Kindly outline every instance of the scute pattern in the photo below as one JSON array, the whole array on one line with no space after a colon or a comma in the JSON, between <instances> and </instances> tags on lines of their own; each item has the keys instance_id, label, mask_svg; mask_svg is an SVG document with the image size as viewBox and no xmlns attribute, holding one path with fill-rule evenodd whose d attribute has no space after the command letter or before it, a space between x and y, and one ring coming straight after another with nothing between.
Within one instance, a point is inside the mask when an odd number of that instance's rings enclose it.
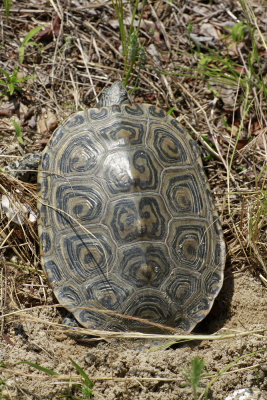
<instances>
[{"instance_id":1,"label":"scute pattern","mask_svg":"<svg viewBox=\"0 0 267 400\"><path fill-rule=\"evenodd\" d=\"M225 249L221 229L195 143L173 118L154 106L128 103L96 108L75 114L66 120L54 133L43 154L39 175L39 231L42 261L45 271L59 301L74 314L79 323L91 329L132 330L150 331L151 325L140 322L139 318L189 331L208 313L222 285L225 256Z\"/></svg>"},{"instance_id":2,"label":"scute pattern","mask_svg":"<svg viewBox=\"0 0 267 400\"><path fill-rule=\"evenodd\" d=\"M167 214L163 201L158 195L153 197L142 195L137 195L132 198L115 200L109 203L107 212L107 216L104 220L105 224L111 228L111 232L118 243L125 244L135 241L159 240L163 240L167 229L167 222L166 218Z\"/></svg>"},{"instance_id":3,"label":"scute pattern","mask_svg":"<svg viewBox=\"0 0 267 400\"><path fill-rule=\"evenodd\" d=\"M107 188L111 196L124 192L131 193L147 191L153 191L157 190L159 177L158 176L158 172L160 167L157 162L152 153L146 151L140 150L129 151L125 154L125 150L118 150L108 155L104 161L103 170L103 174Z\"/></svg>"},{"instance_id":4,"label":"scute pattern","mask_svg":"<svg viewBox=\"0 0 267 400\"><path fill-rule=\"evenodd\" d=\"M164 261L168 258L168 254L166 246L161 244L154 245L149 243L144 243L141 245L132 246L129 248L123 249L119 254L119 259L118 266L114 268L114 271L124 279L127 285L133 285L137 288L144 287L155 287L159 288L170 272L170 265Z\"/></svg>"},{"instance_id":5,"label":"scute pattern","mask_svg":"<svg viewBox=\"0 0 267 400\"><path fill-rule=\"evenodd\" d=\"M183 215L187 216L191 214L193 216L205 216L206 211L203 203L203 199L199 195L201 188L198 183L198 179L193 168L189 169L188 167L187 171L182 170L180 171L174 170L169 170L164 173L164 179L163 196L168 199L168 204L171 212L174 216L178 217Z\"/></svg>"},{"instance_id":6,"label":"scute pattern","mask_svg":"<svg viewBox=\"0 0 267 400\"><path fill-rule=\"evenodd\" d=\"M83 224L96 222L100 222L102 211L106 198L106 197L101 191L101 186L96 184L95 182L88 183L78 182L78 181L71 186L71 191L69 184L61 179L58 180L60 181L51 188L53 198L59 199L57 204L59 210L56 215L56 225L63 228L70 225L75 220Z\"/></svg>"},{"instance_id":7,"label":"scute pattern","mask_svg":"<svg viewBox=\"0 0 267 400\"><path fill-rule=\"evenodd\" d=\"M120 121L112 123L104 128L100 130L100 134L108 145L110 149L113 147L134 145L143 144L144 136L144 128L143 124L135 122L124 120L126 121Z\"/></svg>"}]
</instances>

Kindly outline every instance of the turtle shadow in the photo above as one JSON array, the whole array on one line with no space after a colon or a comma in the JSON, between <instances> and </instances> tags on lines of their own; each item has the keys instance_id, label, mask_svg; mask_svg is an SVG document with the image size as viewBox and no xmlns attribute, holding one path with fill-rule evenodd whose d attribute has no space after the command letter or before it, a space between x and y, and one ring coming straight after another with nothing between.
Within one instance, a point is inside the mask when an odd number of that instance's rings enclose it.
<instances>
[{"instance_id":1,"label":"turtle shadow","mask_svg":"<svg viewBox=\"0 0 267 400\"><path fill-rule=\"evenodd\" d=\"M215 300L212 308L209 313L196 327L193 331L193 333L198 334L211 334L215 333L222 328L225 324L229 316L234 289L234 283L233 274L231 268L230 262L227 262L224 280L222 288Z\"/></svg>"}]
</instances>

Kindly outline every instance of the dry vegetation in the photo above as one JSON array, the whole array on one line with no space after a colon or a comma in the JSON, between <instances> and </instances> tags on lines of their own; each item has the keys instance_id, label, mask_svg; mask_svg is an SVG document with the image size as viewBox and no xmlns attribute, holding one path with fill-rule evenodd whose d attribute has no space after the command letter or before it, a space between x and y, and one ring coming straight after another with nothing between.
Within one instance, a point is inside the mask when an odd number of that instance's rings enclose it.
<instances>
[{"instance_id":1,"label":"dry vegetation","mask_svg":"<svg viewBox=\"0 0 267 400\"><path fill-rule=\"evenodd\" d=\"M105 86L122 77L136 102L152 103L170 112L206 150L205 167L223 227L227 248L227 260L224 287L211 313L196 331L201 334L234 333L238 336L218 342L206 339L151 353L129 349L130 344L117 344L106 333L106 342L95 342L85 347L66 337L57 325L60 318L40 265L36 223L27 220L29 209L36 211L36 184L15 180L4 172L0 176L1 193L13 197L13 201L28 207L18 224L8 218L2 209L0 217L1 325L0 354L0 399L55 399L64 394L65 398L89 398L89 394L78 392L82 388L73 384L81 381L77 370L69 361L68 357L78 360L94 384L93 392L96 399L188 399L192 390L184 386L184 365L197 356L204 359L208 375L197 398L204 398L203 389L212 382L207 399L223 399L238 386L247 387L263 399L267 396L264 359L266 321L264 293L267 275L266 215L267 211L266 169L267 153L267 6L266 1L199 1L161 0L138 3L132 34L130 24L135 2L124 2L124 24L130 37L120 38L120 19L114 9L120 2L73 0L6 1L0 12L1 34L0 61L0 164L2 168L29 152L40 152L45 146L52 132L61 121L72 113L95 104ZM60 375L47 377L41 372L17 363L25 359L57 371Z\"/></svg>"}]
</instances>

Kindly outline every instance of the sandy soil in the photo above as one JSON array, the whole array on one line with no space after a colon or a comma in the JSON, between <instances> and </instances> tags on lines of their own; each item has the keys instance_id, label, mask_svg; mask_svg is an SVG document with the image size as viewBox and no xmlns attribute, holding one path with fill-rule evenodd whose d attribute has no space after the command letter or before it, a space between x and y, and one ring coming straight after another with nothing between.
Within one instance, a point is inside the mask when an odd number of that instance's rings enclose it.
<instances>
[{"instance_id":1,"label":"sandy soil","mask_svg":"<svg viewBox=\"0 0 267 400\"><path fill-rule=\"evenodd\" d=\"M262 335L266 318L266 303L262 286L249 273L232 275L227 271L224 286L210 314L198 327L197 333L223 333L233 331L259 330L259 334L214 341L193 341L189 343L177 344L168 349L158 349L154 343L137 343L130 340L121 340L95 341L90 344L80 344L44 323L33 322L29 319L22 321L7 319L8 330L0 342L1 351L0 356L6 367L1 371L2 379L7 379L5 393L12 399L54 399L66 392L68 386L62 376L69 377L73 383L77 378L77 373L71 364L70 357L80 365L94 383L93 394L95 399L137 399L144 400L168 399L193 399L191 387L185 385L184 374L193 357L204 358L206 372L215 376L223 369L233 363L232 367L214 382L208 393L208 399L225 399L234 389L247 388L254 392L253 399L267 399L266 376L267 372L266 355L262 350L266 347L267 341ZM59 322L61 318L58 312L52 308L41 308L33 311L28 315L38 317L45 321ZM23 359L54 370L59 373L60 377L51 377L24 364L17 364ZM210 377L201 381L202 390L213 379Z\"/></svg>"}]
</instances>

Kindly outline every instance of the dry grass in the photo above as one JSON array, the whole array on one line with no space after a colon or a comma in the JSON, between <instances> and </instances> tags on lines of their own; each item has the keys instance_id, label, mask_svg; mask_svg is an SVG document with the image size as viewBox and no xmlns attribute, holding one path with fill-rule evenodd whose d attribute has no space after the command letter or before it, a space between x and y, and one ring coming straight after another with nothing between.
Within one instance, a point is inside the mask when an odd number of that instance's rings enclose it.
<instances>
[{"instance_id":1,"label":"dry grass","mask_svg":"<svg viewBox=\"0 0 267 400\"><path fill-rule=\"evenodd\" d=\"M173 108L172 114L212 155L205 167L222 224L227 247L227 273L241 274L247 271L266 285L267 235L266 217L267 213L266 167L267 159L267 94L266 81L267 61L266 30L261 17L267 5L263 2L250 3L225 1L223 10L217 2L183 2L154 1L145 5L140 27L139 43L144 49L144 54L137 59L129 77L127 88L134 89L132 96L134 101L152 103L168 111ZM73 112L92 106L97 102L104 87L120 78L125 66L117 18L111 3L102 1L91 2L29 1L13 1L7 23L4 11L0 17L2 44L0 51L0 67L10 74L18 66L16 88L12 96L3 82L0 88L4 96L0 97L1 154L0 165L5 166L27 152L41 152L56 125ZM1 334L7 336L13 320L11 314L46 305L53 302L39 263L39 248L36 225L25 220L19 226L2 215L0 223L1 311ZM36 210L36 186L9 178L6 173L0 173L0 193L13 195L15 200ZM19 50L22 41L30 30L39 25L44 26L34 38L35 45L26 45L23 64L19 64ZM224 27L236 25L241 19L245 26L236 42L233 34ZM20 125L24 144L17 141L12 119ZM262 335L254 329L250 332L231 333L235 335ZM132 5L125 3L125 18L131 16ZM111 335L101 332L100 337ZM175 341L178 337L165 337ZM25 283L29 287L25 294ZM61 375L58 381L66 379Z\"/></svg>"}]
</instances>

